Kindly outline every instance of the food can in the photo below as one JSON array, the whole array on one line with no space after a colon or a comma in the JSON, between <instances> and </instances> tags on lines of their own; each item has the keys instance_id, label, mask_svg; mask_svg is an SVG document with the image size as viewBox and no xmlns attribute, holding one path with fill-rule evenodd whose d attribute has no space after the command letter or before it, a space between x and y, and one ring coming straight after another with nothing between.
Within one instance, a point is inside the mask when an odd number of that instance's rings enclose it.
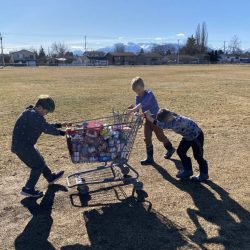
<instances>
[{"instance_id":1,"label":"food can","mask_svg":"<svg viewBox=\"0 0 250 250\"><path fill-rule=\"evenodd\" d=\"M111 158L114 159L118 156L117 155L114 151L112 154L111 152Z\"/></svg>"},{"instance_id":2,"label":"food can","mask_svg":"<svg viewBox=\"0 0 250 250\"><path fill-rule=\"evenodd\" d=\"M109 146L112 147L113 147L115 142L114 143L114 139L109 139Z\"/></svg>"}]
</instances>

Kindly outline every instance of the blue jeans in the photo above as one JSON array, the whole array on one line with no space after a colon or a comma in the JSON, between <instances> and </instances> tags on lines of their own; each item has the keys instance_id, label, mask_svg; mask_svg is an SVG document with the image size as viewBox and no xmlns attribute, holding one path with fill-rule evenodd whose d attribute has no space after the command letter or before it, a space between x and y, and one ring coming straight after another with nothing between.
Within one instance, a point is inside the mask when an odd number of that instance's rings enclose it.
<instances>
[{"instance_id":1,"label":"blue jeans","mask_svg":"<svg viewBox=\"0 0 250 250\"><path fill-rule=\"evenodd\" d=\"M48 182L50 179L51 175L51 171L46 164L45 160L44 159L40 153L34 146L30 146L26 147L25 146L23 147L14 151L14 152L19 158L22 161L31 169L29 178L26 183L25 187L33 189L37 183L42 173L44 177Z\"/></svg>"}]
</instances>

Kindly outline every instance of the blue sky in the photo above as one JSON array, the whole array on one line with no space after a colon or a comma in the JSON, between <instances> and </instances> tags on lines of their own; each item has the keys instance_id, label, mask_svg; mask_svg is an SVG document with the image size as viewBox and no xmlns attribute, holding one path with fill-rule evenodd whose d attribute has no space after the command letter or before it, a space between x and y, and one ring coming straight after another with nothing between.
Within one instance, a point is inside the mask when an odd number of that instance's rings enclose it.
<instances>
[{"instance_id":1,"label":"blue sky","mask_svg":"<svg viewBox=\"0 0 250 250\"><path fill-rule=\"evenodd\" d=\"M195 32L197 24L205 21L207 25L209 38L208 43L215 48L222 48L224 39L228 43L235 34L240 38L243 49L250 49L250 17L249 13L250 5L250 0L240 0L236 1L228 0L178 0L180 1L168 0L83 0L7 0L1 1L0 10L0 30L4 39L4 48L6 52L12 50L23 48L36 48L42 45L47 49L54 41L66 43L70 49L76 49L83 48L84 36L87 35L87 47L90 49L95 49L107 46L119 42L133 42L137 43L142 42L155 42L159 43L172 42L176 42L179 38L183 43L186 38Z\"/></svg>"}]
</instances>

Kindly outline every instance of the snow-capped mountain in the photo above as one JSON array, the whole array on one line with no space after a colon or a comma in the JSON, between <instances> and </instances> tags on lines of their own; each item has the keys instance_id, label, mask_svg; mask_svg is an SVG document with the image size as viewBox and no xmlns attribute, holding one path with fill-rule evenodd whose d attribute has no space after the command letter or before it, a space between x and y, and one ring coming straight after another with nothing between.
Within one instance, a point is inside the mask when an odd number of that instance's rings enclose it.
<instances>
[{"instance_id":1,"label":"snow-capped mountain","mask_svg":"<svg viewBox=\"0 0 250 250\"><path fill-rule=\"evenodd\" d=\"M137 54L143 49L145 53L146 52L150 52L152 49L156 44L154 43L138 43L138 44L131 42L127 42L129 43L119 43L118 45L124 46L125 52L131 52ZM116 44L114 44L114 45L98 49L100 50L98 51L103 51L107 53L110 52L114 52L116 47Z\"/></svg>"},{"instance_id":2,"label":"snow-capped mountain","mask_svg":"<svg viewBox=\"0 0 250 250\"><path fill-rule=\"evenodd\" d=\"M130 42L126 43L118 43L118 45L124 46L125 52L131 52L137 54L141 51L142 48L147 54L147 52L151 52L154 47L161 44L153 43L137 43ZM114 44L114 45L98 49L100 50L98 51L102 51L107 53L110 52L114 52L116 48L117 44ZM178 44L176 43L167 43L167 46L174 48L176 51L178 48ZM179 44L180 48L184 47L183 46L183 44ZM165 43L164 45L166 45Z\"/></svg>"},{"instance_id":3,"label":"snow-capped mountain","mask_svg":"<svg viewBox=\"0 0 250 250\"><path fill-rule=\"evenodd\" d=\"M74 55L78 56L82 56L83 55L83 51L79 49L80 50L76 50L72 51Z\"/></svg>"},{"instance_id":4,"label":"snow-capped mountain","mask_svg":"<svg viewBox=\"0 0 250 250\"><path fill-rule=\"evenodd\" d=\"M115 51L117 46L119 46L124 47L125 51L125 52L129 52L137 54L143 49L145 53L151 52L153 48L160 44L154 43L137 43L129 42L127 43L121 43L113 44L113 45L98 49L98 51L102 51L106 53ZM167 44L171 49L171 47L177 50L178 48L178 44L176 43L169 43ZM79 50L76 50L72 51L74 54L75 55L81 56L83 53L83 51ZM184 47L182 46L184 45L180 44L180 48Z\"/></svg>"}]
</instances>

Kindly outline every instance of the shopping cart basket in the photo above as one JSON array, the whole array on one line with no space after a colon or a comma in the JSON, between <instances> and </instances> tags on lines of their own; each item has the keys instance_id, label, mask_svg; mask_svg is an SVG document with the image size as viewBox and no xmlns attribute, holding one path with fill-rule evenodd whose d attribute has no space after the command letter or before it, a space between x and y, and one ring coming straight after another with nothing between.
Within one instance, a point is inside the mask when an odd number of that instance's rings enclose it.
<instances>
[{"instance_id":1,"label":"shopping cart basket","mask_svg":"<svg viewBox=\"0 0 250 250\"><path fill-rule=\"evenodd\" d=\"M71 174L67 178L67 183L69 188L76 187L81 194L88 194L89 190L89 185L105 183L122 182L125 184L131 184L135 187L133 190L137 191L142 189L142 183L138 181L139 174L128 162L138 130L142 124L143 120L141 116L137 115L132 115L122 114L113 111L113 115L106 117L74 123L66 129L66 133L67 143L71 159L74 164L91 164L91 169ZM98 166L93 168L94 163L103 163Z\"/></svg>"}]
</instances>

